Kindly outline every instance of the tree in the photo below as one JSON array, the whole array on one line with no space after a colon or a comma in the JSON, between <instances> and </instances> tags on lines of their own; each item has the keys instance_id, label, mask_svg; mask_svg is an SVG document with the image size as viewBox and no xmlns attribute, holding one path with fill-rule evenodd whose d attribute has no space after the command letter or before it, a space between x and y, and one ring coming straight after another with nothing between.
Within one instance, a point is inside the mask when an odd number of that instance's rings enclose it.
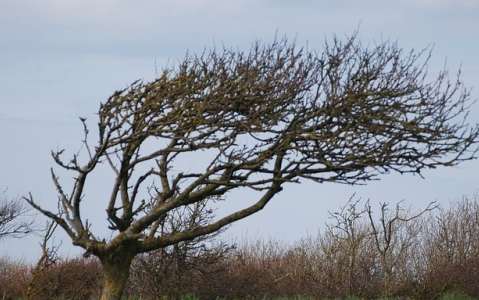
<instances>
[{"instance_id":1,"label":"tree","mask_svg":"<svg viewBox=\"0 0 479 300\"><path fill-rule=\"evenodd\" d=\"M30 233L34 230L34 219L31 218L29 219L24 218L31 208L25 203L19 200L22 199L15 199L9 200L6 194L6 189L2 189L0 196L0 240L7 237L20 238Z\"/></svg>"},{"instance_id":2,"label":"tree","mask_svg":"<svg viewBox=\"0 0 479 300\"><path fill-rule=\"evenodd\" d=\"M331 282L331 289L339 289L343 291L345 298L349 295L357 295L368 299L371 295L363 295L369 289L363 282L375 282L375 280L370 280L372 276L368 273L364 273L373 269L371 261L374 257L369 253L365 253L368 248L368 239L371 235L368 227L363 218L366 208L360 209L358 205L361 199L354 200L354 194L338 212L329 213L332 220L332 224L326 224L326 230L322 239L323 250L329 259L326 259L330 265L330 269L334 272L335 276L329 276L336 280L327 280Z\"/></svg>"},{"instance_id":3,"label":"tree","mask_svg":"<svg viewBox=\"0 0 479 300\"><path fill-rule=\"evenodd\" d=\"M98 128L99 137L94 146L89 141L86 119L81 118L85 132L83 144L86 161L77 153L70 159L62 159L63 150L51 153L58 167L76 174L71 193L65 191L59 178L52 168L52 178L59 195L59 212L53 212L40 207L30 195L26 200L39 211L59 224L77 245L99 258L102 264L105 280L101 299L120 299L134 256L213 233L227 225L260 211L287 184L306 180L352 184L363 183L391 171L420 174L422 170L443 166L450 166L474 158L478 149L479 124L468 125L468 113L472 102L468 91L459 80L451 83L445 70L430 82L426 81L428 56L424 51L406 53L394 43L386 42L366 48L353 37L344 42L336 38L326 44L321 53L299 48L285 39L265 45L257 41L248 53L226 49L210 51L199 56L187 55L178 65L165 68L157 79L151 82L136 81L127 88L117 91L100 105ZM213 207L217 198L226 199L226 193L254 190L257 202L203 224L178 231L159 231L161 223L168 216L206 200ZM107 240L98 239L91 231L90 223L82 217L82 202L89 175L103 166L110 167L115 178L109 199L105 199L106 215L114 234ZM201 151L203 167L191 169L189 159ZM150 192L148 201L141 198L145 190Z\"/></svg>"},{"instance_id":4,"label":"tree","mask_svg":"<svg viewBox=\"0 0 479 300\"><path fill-rule=\"evenodd\" d=\"M380 203L380 217L377 223L373 218L373 211L368 201L365 210L367 212L374 241L374 246L379 255L379 265L384 275L382 297L390 297L390 287L395 273L400 274L403 266L407 264L408 258L412 256L410 251L418 237L422 227L420 223L415 223L421 216L439 207L432 201L426 208L417 213L412 213L410 209L404 209L402 201L397 204L394 211L388 208L389 203Z\"/></svg>"}]
</instances>

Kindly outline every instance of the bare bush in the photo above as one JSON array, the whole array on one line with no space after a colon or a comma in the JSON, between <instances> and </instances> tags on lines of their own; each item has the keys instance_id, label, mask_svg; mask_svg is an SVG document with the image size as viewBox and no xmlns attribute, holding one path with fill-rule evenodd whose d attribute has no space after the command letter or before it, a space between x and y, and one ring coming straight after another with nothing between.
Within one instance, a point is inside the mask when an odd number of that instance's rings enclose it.
<instances>
[{"instance_id":1,"label":"bare bush","mask_svg":"<svg viewBox=\"0 0 479 300\"><path fill-rule=\"evenodd\" d=\"M452 202L449 208L441 208L440 212L435 221L429 229L428 241L429 245L428 257L431 261L446 262L451 263L462 262L470 257L479 255L479 210L478 195L471 197L464 196L458 201Z\"/></svg>"},{"instance_id":2,"label":"bare bush","mask_svg":"<svg viewBox=\"0 0 479 300\"><path fill-rule=\"evenodd\" d=\"M21 261L15 261L6 256L2 256L0 259L0 298L3 300L12 300L17 299L23 296L23 292L26 288L28 277L28 266Z\"/></svg>"},{"instance_id":3,"label":"bare bush","mask_svg":"<svg viewBox=\"0 0 479 300\"><path fill-rule=\"evenodd\" d=\"M38 274L32 288L36 292L29 297L34 300L61 300L65 299L80 300L96 299L100 296L102 279L101 266L99 262L96 258L82 258L65 259L61 259Z\"/></svg>"},{"instance_id":4,"label":"bare bush","mask_svg":"<svg viewBox=\"0 0 479 300\"><path fill-rule=\"evenodd\" d=\"M431 211L437 207L435 203L431 203L423 210L417 213L413 213L410 208L404 208L403 202L399 202L394 210L389 209L388 204L384 203L380 204L380 212L379 220L374 220L373 213L369 201L366 205L366 209L370 222L370 228L374 242L375 251L379 257L379 266L383 279L382 297L396 296L396 292L402 284L401 277L408 276L409 261L412 256L411 250L418 241L420 235L421 225L417 222L423 214Z\"/></svg>"},{"instance_id":5,"label":"bare bush","mask_svg":"<svg viewBox=\"0 0 479 300\"><path fill-rule=\"evenodd\" d=\"M448 208L441 207L439 213L434 218L429 220L424 237L423 259L425 268L424 272L425 276L423 285L425 293L429 295L436 295L446 292L464 292L471 296L479 297L479 293L475 284L471 284L471 279L478 278L479 268L479 197L477 194L471 197L464 196L459 200L451 202Z\"/></svg>"},{"instance_id":6,"label":"bare bush","mask_svg":"<svg viewBox=\"0 0 479 300\"><path fill-rule=\"evenodd\" d=\"M331 213L326 228L315 236L309 236L291 244L271 239L263 241L245 239L235 243L235 248L215 241L216 235L209 240L191 241L140 255L134 260L125 296L145 300L178 299L187 294L195 295L203 300L262 298L266 299L291 298L331 299L352 296L368 299L379 299L385 295L396 298L425 299L440 299L445 293L458 293L472 297L479 297L479 289L476 283L479 273L479 242L477 235L479 228L479 206L477 195L452 202L449 207L435 208L434 203L419 212L407 207L401 202L392 208L384 203L373 209L368 200L363 206L361 201L352 198L336 212ZM61 299L90 299L100 296L101 267L98 261L92 258L58 259L36 276L34 300ZM4 259L0 263L0 291L6 300L23 297L27 283L35 273L23 264ZM204 218L210 216L209 210L200 210ZM179 220L178 216L171 220Z\"/></svg>"},{"instance_id":7,"label":"bare bush","mask_svg":"<svg viewBox=\"0 0 479 300\"><path fill-rule=\"evenodd\" d=\"M187 294L194 294L202 297L200 299L215 299L217 295L216 290L221 288L215 284L217 276L221 276L226 270L224 266L220 261L233 249L233 247L223 243L216 244L212 243L204 243L198 244L195 242L182 242L177 245L169 247L137 256L133 261L129 279L126 291L126 296L139 296L145 299L160 299L166 296L169 299L178 299Z\"/></svg>"},{"instance_id":8,"label":"bare bush","mask_svg":"<svg viewBox=\"0 0 479 300\"><path fill-rule=\"evenodd\" d=\"M208 293L201 293L205 284L210 284L209 290L215 289L211 286L214 278L221 269L218 262L235 247L222 243L215 243L214 240L216 236L223 232L226 228L208 235L204 235L147 253L143 253L136 256L132 263L127 290L127 295L133 295L155 299L159 299L166 296L170 299L179 299L186 294L201 294L205 297ZM159 232L181 232L206 225L214 219L214 210L209 207L209 200L222 201L217 197L211 197L205 200L174 210L163 218L156 224Z\"/></svg>"},{"instance_id":9,"label":"bare bush","mask_svg":"<svg viewBox=\"0 0 479 300\"><path fill-rule=\"evenodd\" d=\"M213 299L218 296L224 299L246 299L257 297L268 299L283 297L309 297L315 299L346 297L351 295L368 299L379 298L387 296L392 297L422 299L435 299L446 292L459 292L474 295L476 290L471 278L476 278L479 259L474 251L459 251L466 254L463 259L452 261L444 259L440 260L433 254L440 250L433 242L443 244L436 240L446 234L436 235L445 230L438 227L434 232L433 227L444 223L445 216L455 219L455 223L449 223L455 233L461 232L459 224L468 224L474 228L469 218L474 215L473 211L476 204L460 202L451 206L451 211L437 209L433 202L423 210L415 211L400 202L392 210L387 203L380 204L378 209L374 210L368 201L362 206L361 201L351 198L338 212L330 213L332 221L326 224L326 229L315 237L309 236L291 245L273 240L263 241L243 240L235 250L227 253L212 264L206 267L207 270L215 270L215 275L206 280L195 281L183 276L184 291L192 292L206 299ZM155 283L158 291L168 289L174 276L167 276ZM456 241L461 245L469 245L469 249L473 249L471 240ZM463 239L473 237L466 234L455 234L457 238ZM166 293L157 293L155 300L160 298ZM464 208L468 208L470 212L466 214ZM449 257L442 253L439 257Z\"/></svg>"},{"instance_id":10,"label":"bare bush","mask_svg":"<svg viewBox=\"0 0 479 300\"><path fill-rule=\"evenodd\" d=\"M41 293L44 287L36 284L37 279L41 274L41 273L45 272L59 261L59 258L57 253L59 246L54 245L49 248L48 243L52 237L55 231L57 224L52 221L51 222L47 222L43 236L43 239L41 245L42 253L35 266L31 270L26 291L26 300L34 299L36 295Z\"/></svg>"},{"instance_id":11,"label":"bare bush","mask_svg":"<svg viewBox=\"0 0 479 300\"><path fill-rule=\"evenodd\" d=\"M326 224L326 232L320 237L321 249L326 263L323 263L323 267L328 275L324 280L331 291L340 296L354 295L363 296L367 294L371 284L378 281L373 279L375 275L373 265L375 256L370 254L369 240L371 233L370 229L364 218L366 209L358 207L360 200L353 200L354 195L338 212L330 213L332 220L332 224ZM372 283L366 285L361 284L368 281Z\"/></svg>"}]
</instances>

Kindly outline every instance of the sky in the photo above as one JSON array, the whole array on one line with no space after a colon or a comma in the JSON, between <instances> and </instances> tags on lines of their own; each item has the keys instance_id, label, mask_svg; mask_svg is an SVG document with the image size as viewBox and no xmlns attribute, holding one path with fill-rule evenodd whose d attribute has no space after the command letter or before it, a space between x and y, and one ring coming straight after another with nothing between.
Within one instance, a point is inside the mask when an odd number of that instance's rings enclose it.
<instances>
[{"instance_id":1,"label":"sky","mask_svg":"<svg viewBox=\"0 0 479 300\"><path fill-rule=\"evenodd\" d=\"M7 195L17 197L31 193L37 202L49 208L56 208L56 195L49 171L54 165L50 150L67 149L74 153L79 147L84 134L78 117L86 117L90 126L94 127L99 104L115 91L138 79L149 81L154 79L158 71L168 64L182 59L186 53L201 53L206 49L223 46L246 52L255 40L270 42L277 36L286 36L299 44L320 50L325 41L336 35L341 38L357 33L358 38L364 45L387 40L395 42L404 50L433 48L429 71L432 76L447 65L452 77L461 69L461 77L467 87L472 88L471 98L479 99L479 0L339 0L335 1L311 0L238 0L234 1L214 0L140 0L136 1L118 0L0 0L0 186L8 188ZM479 161L473 160L452 168L442 168L425 172L425 178L409 175L388 174L364 186L302 183L288 186L263 211L232 226L223 235L224 239L253 238L295 241L321 230L328 221L328 211L338 211L355 192L355 198L370 199L372 204L382 202L396 203L403 200L414 208L424 208L431 200L446 205L464 195L472 196L479 191ZM9 239L0 241L0 255L30 260L40 256L39 237L30 236L21 240ZM105 199L102 195L109 189L108 183L98 178L91 182L86 198L93 199L85 213L104 217ZM64 234L58 230L54 243L61 244L61 254L72 256L82 252L75 248ZM472 122L479 122L479 104L472 108ZM37 221L42 224L45 220L37 215Z\"/></svg>"}]
</instances>

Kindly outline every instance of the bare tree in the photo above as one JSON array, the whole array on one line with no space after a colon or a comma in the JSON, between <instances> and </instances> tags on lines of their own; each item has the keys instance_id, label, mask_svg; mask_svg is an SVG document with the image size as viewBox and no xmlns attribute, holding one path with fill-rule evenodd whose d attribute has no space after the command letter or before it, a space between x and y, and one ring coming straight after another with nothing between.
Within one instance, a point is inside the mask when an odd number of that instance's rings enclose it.
<instances>
[{"instance_id":1,"label":"bare tree","mask_svg":"<svg viewBox=\"0 0 479 300\"><path fill-rule=\"evenodd\" d=\"M409 251L420 233L422 227L417 224L410 224L423 215L437 208L436 202L431 202L426 208L417 213L412 213L410 209L404 209L402 201L397 204L395 210L388 209L388 203L380 203L380 215L379 222L376 222L373 217L373 211L368 201L365 208L369 218L375 248L379 255L379 265L383 274L383 290L382 297L390 297L390 288L394 275L402 273L398 269L406 263L404 262L410 254Z\"/></svg>"},{"instance_id":2,"label":"bare tree","mask_svg":"<svg viewBox=\"0 0 479 300\"><path fill-rule=\"evenodd\" d=\"M343 42L335 37L320 53L299 48L284 39L265 45L257 41L248 53L226 49L211 51L200 56L188 55L177 66L167 67L156 80L148 83L137 81L127 88L115 92L99 109L98 138L94 146L89 140L86 120L82 119L85 130L84 148L88 156L85 162L78 153L68 160L62 157L63 150L51 154L59 167L76 174L72 189L69 194L52 168L52 178L59 194L59 212L42 209L30 195L26 200L35 208L58 223L77 245L99 258L103 267L105 283L101 299L120 299L129 274L130 263L135 255L162 248L218 231L225 226L260 211L288 183L299 183L303 178L320 183L331 182L351 184L364 183L390 171L421 174L421 170L443 166L449 166L474 158L478 149L479 124L469 125L467 116L472 102L468 91L459 80L450 83L446 70L430 82L426 81L428 56L422 52L413 51L406 53L394 43L385 42L366 48L353 37ZM189 227L182 231L159 232L161 221L180 207L187 207L211 197L225 197L227 193L240 193L245 190L255 191L257 196L255 202L203 225ZM88 222L82 214L82 202L89 175L103 166L110 166L115 177L110 198L105 199L106 215L113 233L111 238L103 240L94 235ZM191 168L191 159L201 152L202 169ZM146 186L154 187L150 202L141 200Z\"/></svg>"},{"instance_id":3,"label":"bare tree","mask_svg":"<svg viewBox=\"0 0 479 300\"><path fill-rule=\"evenodd\" d=\"M7 237L20 238L25 236L33 231L35 226L34 225L35 221L33 216L27 216L27 214L31 209L27 204L19 199L9 199L6 194L7 189L2 189L0 196L0 240Z\"/></svg>"},{"instance_id":4,"label":"bare tree","mask_svg":"<svg viewBox=\"0 0 479 300\"><path fill-rule=\"evenodd\" d=\"M474 195L471 197L463 196L462 199L452 202L447 210L441 206L439 215L436 217L435 222L430 225L429 237L430 237L428 250L433 252L429 254L429 261L439 260L434 262L436 265L442 262L450 264L463 262L468 258L472 256L479 256L479 195Z\"/></svg>"},{"instance_id":5,"label":"bare tree","mask_svg":"<svg viewBox=\"0 0 479 300\"><path fill-rule=\"evenodd\" d=\"M368 242L371 231L364 219L366 208L358 208L361 199L354 200L354 194L338 212L329 212L332 222L331 224L326 224L326 230L322 238L323 250L326 255L330 257L336 257L332 261L331 269L336 271L338 275L334 277L338 280L333 284L339 287L341 283L346 286L341 287L345 294L342 296L354 295L363 296L367 286L363 283L369 281L374 282L374 280L366 280L365 277L373 277L369 274L364 274L364 270L372 271L371 265L372 256L365 253L368 247ZM367 267L363 267L365 258Z\"/></svg>"}]
</instances>

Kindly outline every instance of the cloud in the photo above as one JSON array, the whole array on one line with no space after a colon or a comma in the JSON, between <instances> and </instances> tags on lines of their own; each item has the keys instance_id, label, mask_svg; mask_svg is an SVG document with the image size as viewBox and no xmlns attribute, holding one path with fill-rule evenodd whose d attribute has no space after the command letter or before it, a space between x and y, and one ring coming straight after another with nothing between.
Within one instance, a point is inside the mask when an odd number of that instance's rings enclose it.
<instances>
[{"instance_id":1,"label":"cloud","mask_svg":"<svg viewBox=\"0 0 479 300\"><path fill-rule=\"evenodd\" d=\"M188 0L168 1L146 0L133 1L125 0L80 1L66 0L18 0L4 2L0 15L0 34L3 43L0 49L0 62L7 72L0 73L0 79L21 91L11 95L1 92L2 101L19 101L23 94L26 99L35 99L35 95L26 95L24 86L31 91L52 89L76 91L76 97L58 92L52 96L59 103L62 97L72 100L92 95L77 92L75 85L95 87L105 97L104 90L112 91L115 82L123 84L141 77L141 72L148 73L147 78L152 77L156 61L160 70L168 59L181 59L187 50L193 53L200 53L206 48L217 46L238 47L245 51L256 38L267 42L272 40L276 34L296 38L300 46L308 40L311 47L321 48L324 40L333 34L350 35L359 27L359 38L366 43L383 38L397 40L404 49L425 47L431 43L436 43L434 54L443 62L445 56L449 56L454 68L462 61L467 62L479 34L476 29L479 4L475 1L461 0L436 0L398 1L391 4L381 0L347 1L322 1L302 0L297 2L281 0L242 0L234 1L208 0L200 1ZM104 89L94 80L106 82ZM28 79L28 83L19 82L17 78ZM464 44L465 48L457 49L457 44ZM70 83L63 83L64 78L70 78ZM12 73L17 80L10 83ZM452 59L457 56L461 59L459 63ZM72 82L71 78L78 78L77 82ZM14 115L22 114L18 109Z\"/></svg>"}]
</instances>

